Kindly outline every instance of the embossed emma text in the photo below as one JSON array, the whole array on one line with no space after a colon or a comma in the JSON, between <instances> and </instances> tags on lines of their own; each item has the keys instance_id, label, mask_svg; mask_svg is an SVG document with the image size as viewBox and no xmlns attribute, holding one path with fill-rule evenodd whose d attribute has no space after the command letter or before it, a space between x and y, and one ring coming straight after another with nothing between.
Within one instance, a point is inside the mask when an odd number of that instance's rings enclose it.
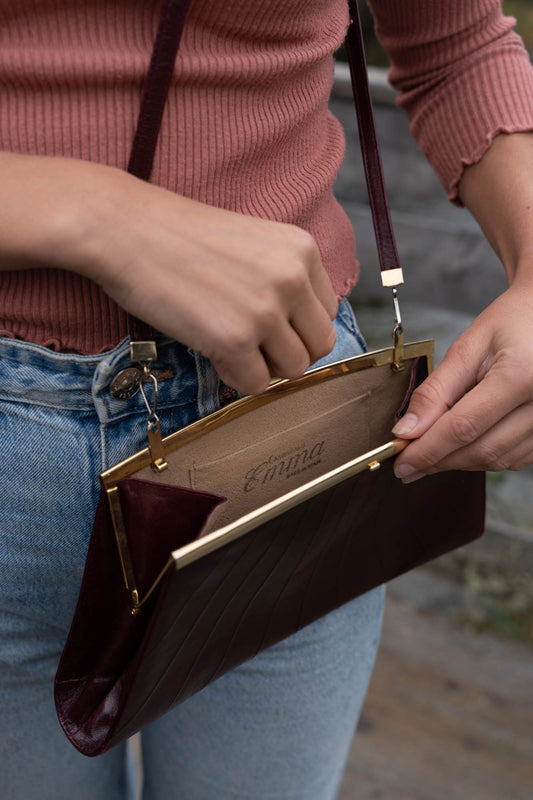
<instances>
[{"instance_id":1,"label":"embossed emma text","mask_svg":"<svg viewBox=\"0 0 533 800\"><path fill-rule=\"evenodd\" d=\"M305 448L281 460L271 456L268 460L263 462L246 473L245 478L244 491L249 492L258 486L276 479L285 478L290 478L319 463L325 440L323 440L313 445L311 448Z\"/></svg>"}]
</instances>

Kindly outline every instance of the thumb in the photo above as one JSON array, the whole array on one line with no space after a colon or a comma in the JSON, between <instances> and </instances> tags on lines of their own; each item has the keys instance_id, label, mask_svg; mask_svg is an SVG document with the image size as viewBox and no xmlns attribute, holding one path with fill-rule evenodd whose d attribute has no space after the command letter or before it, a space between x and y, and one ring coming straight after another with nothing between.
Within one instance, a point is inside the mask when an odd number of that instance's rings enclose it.
<instances>
[{"instance_id":1,"label":"thumb","mask_svg":"<svg viewBox=\"0 0 533 800\"><path fill-rule=\"evenodd\" d=\"M414 392L406 412L391 431L396 436L410 439L419 438L446 412L475 385L477 372L476 363L471 352L467 358L464 348L458 340L448 351L442 362Z\"/></svg>"}]
</instances>

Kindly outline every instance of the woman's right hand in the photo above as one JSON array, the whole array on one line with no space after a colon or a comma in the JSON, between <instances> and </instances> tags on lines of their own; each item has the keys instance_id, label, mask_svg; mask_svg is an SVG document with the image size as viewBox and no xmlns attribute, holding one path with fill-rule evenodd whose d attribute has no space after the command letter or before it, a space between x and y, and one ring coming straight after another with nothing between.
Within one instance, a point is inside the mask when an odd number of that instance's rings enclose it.
<instances>
[{"instance_id":1,"label":"woman's right hand","mask_svg":"<svg viewBox=\"0 0 533 800\"><path fill-rule=\"evenodd\" d=\"M337 312L337 300L312 236L296 226L250 217L202 204L142 181L118 169L72 159L19 156L3 153L0 158L3 169L5 206L0 213L0 262L1 268L51 266L72 270L95 280L121 307L169 336L198 351L211 360L223 381L244 394L261 392L268 384L271 376L293 378L302 375L309 365L331 351L336 340L332 322ZM31 214L24 231L15 208L25 203Z\"/></svg>"}]
</instances>

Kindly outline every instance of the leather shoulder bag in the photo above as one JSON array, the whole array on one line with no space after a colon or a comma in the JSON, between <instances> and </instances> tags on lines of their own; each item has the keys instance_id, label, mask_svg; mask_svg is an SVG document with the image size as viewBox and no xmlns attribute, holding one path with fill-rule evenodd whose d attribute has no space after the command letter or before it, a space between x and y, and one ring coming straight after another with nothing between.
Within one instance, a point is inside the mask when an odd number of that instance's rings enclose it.
<instances>
[{"instance_id":1,"label":"leather shoulder bag","mask_svg":"<svg viewBox=\"0 0 533 800\"><path fill-rule=\"evenodd\" d=\"M393 345L315 370L296 380L275 382L260 396L243 398L163 439L155 412L148 421L148 447L100 475L102 486L76 612L55 680L55 701L60 722L72 744L90 757L107 750L232 668L356 596L482 534L484 519L484 474L448 471L406 486L393 477L391 458L403 444L391 439L391 429L432 366L432 341L405 344L395 289L402 279L386 200L369 93L356 0L352 1L348 46L363 155L384 283L393 289L396 311ZM163 108L186 12L186 3L167 0L154 49L129 170L148 180ZM143 367L145 381L155 382L156 347L149 329L138 320L131 320L131 359Z\"/></svg>"}]
</instances>

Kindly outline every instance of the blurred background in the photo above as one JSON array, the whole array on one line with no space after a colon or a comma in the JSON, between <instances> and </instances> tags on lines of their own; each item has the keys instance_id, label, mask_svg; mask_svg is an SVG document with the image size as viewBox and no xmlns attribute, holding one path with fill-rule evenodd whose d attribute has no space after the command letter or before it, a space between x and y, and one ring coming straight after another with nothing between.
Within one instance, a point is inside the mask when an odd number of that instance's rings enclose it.
<instances>
[{"instance_id":1,"label":"blurred background","mask_svg":"<svg viewBox=\"0 0 533 800\"><path fill-rule=\"evenodd\" d=\"M391 583L382 646L339 800L531 800L533 793L533 477L532 467L517 473L488 474L487 532L483 539ZM444 191L409 134L403 113L394 106L394 93L386 82L387 58L374 36L371 13L362 1L361 8L376 117L391 210L406 281L400 295L407 339L435 338L437 360L480 311L506 287L502 266L467 211L450 206ZM335 191L355 226L362 277L351 298L360 326L371 347L389 346L392 326L392 302L380 286L374 238L360 158L347 68L339 52L331 109L346 128L347 156ZM533 0L503 0L504 12L517 18L517 28L533 56Z\"/></svg>"}]
</instances>

